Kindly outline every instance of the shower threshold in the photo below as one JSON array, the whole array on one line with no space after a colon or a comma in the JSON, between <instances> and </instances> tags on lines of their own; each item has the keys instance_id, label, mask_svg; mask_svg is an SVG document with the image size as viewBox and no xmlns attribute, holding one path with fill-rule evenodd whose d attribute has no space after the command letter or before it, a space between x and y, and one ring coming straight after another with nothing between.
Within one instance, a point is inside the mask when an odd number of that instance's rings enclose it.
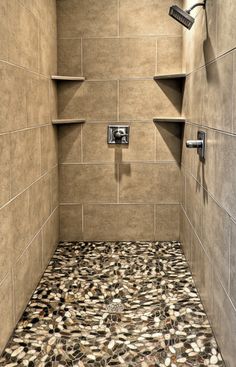
<instances>
[{"instance_id":1,"label":"shower threshold","mask_svg":"<svg viewBox=\"0 0 236 367\"><path fill-rule=\"evenodd\" d=\"M0 360L0 366L59 367L65 366L84 367L117 366L146 367L150 366L167 367L184 367L225 366L202 304L199 297L179 242L68 242L59 244L55 253L13 334Z\"/></svg>"}]
</instances>

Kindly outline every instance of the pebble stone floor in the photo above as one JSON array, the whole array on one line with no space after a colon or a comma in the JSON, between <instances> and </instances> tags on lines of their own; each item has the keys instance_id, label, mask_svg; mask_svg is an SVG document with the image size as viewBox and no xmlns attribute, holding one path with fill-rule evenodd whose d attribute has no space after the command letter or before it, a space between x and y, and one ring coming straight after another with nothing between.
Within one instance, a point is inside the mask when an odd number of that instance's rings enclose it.
<instances>
[{"instance_id":1,"label":"pebble stone floor","mask_svg":"<svg viewBox=\"0 0 236 367\"><path fill-rule=\"evenodd\" d=\"M60 367L64 366L93 367L111 366L154 367L224 366L218 347L194 284L180 244L176 242L80 242L76 243L60 243L48 267L45 272L0 360L0 366Z\"/></svg>"}]
</instances>

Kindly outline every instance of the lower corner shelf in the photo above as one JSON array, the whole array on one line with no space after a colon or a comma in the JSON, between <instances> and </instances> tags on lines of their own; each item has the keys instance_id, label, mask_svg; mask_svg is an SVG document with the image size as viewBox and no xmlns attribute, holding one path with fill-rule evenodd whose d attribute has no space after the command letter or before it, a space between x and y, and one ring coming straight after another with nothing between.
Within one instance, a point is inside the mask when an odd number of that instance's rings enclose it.
<instances>
[{"instance_id":1,"label":"lower corner shelf","mask_svg":"<svg viewBox=\"0 0 236 367\"><path fill-rule=\"evenodd\" d=\"M153 120L154 123L163 122L168 122L166 123L171 122L169 123L173 122L180 123L185 123L186 120L185 117L154 117Z\"/></svg>"},{"instance_id":2,"label":"lower corner shelf","mask_svg":"<svg viewBox=\"0 0 236 367\"><path fill-rule=\"evenodd\" d=\"M85 119L79 119L73 118L75 119L53 119L52 122L53 125L57 125L70 124L81 124L86 122Z\"/></svg>"}]
</instances>

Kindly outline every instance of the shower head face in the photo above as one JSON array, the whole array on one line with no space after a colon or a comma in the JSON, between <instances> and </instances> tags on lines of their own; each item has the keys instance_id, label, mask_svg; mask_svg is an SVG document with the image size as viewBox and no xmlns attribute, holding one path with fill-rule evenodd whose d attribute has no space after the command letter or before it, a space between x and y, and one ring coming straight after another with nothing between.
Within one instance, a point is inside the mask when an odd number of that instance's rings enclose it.
<instances>
[{"instance_id":1,"label":"shower head face","mask_svg":"<svg viewBox=\"0 0 236 367\"><path fill-rule=\"evenodd\" d=\"M188 29L192 29L191 28L194 23L195 19L191 16L188 13L177 6L176 5L172 5L174 6L171 6L169 11L169 15L177 21Z\"/></svg>"}]
</instances>

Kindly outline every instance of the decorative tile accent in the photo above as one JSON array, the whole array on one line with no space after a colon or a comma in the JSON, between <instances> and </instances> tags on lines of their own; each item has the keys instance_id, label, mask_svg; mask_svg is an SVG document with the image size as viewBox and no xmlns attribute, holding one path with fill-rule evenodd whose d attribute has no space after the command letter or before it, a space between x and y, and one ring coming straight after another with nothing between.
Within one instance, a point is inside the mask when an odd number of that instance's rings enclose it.
<instances>
[{"instance_id":1,"label":"decorative tile accent","mask_svg":"<svg viewBox=\"0 0 236 367\"><path fill-rule=\"evenodd\" d=\"M1 366L77 366L135 366L139 367L154 366L164 367L213 366L224 366L218 347L194 284L180 244L176 242L81 242L77 243L60 243L42 279L20 321L0 361Z\"/></svg>"}]
</instances>

